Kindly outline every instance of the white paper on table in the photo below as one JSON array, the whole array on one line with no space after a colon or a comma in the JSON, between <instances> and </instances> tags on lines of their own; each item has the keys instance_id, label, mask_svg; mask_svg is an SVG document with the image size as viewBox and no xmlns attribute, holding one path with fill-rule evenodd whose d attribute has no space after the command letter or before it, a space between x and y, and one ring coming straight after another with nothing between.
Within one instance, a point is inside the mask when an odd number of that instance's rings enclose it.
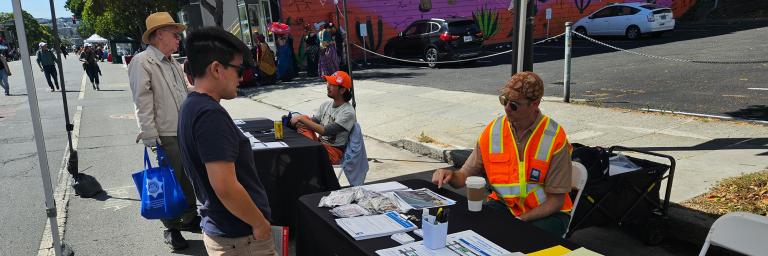
<instances>
[{"instance_id":1,"label":"white paper on table","mask_svg":"<svg viewBox=\"0 0 768 256\"><path fill-rule=\"evenodd\" d=\"M245 121L244 121L240 119L236 119L232 121L235 123L233 124L240 125L245 124Z\"/></svg>"},{"instance_id":2,"label":"white paper on table","mask_svg":"<svg viewBox=\"0 0 768 256\"><path fill-rule=\"evenodd\" d=\"M251 148L254 150L265 149L267 148L265 144L260 142L256 142L258 143L251 143Z\"/></svg>"},{"instance_id":3,"label":"white paper on table","mask_svg":"<svg viewBox=\"0 0 768 256\"><path fill-rule=\"evenodd\" d=\"M248 137L249 140L251 144L257 143L262 142L254 137Z\"/></svg>"},{"instance_id":4,"label":"white paper on table","mask_svg":"<svg viewBox=\"0 0 768 256\"><path fill-rule=\"evenodd\" d=\"M364 216L345 218L340 218L335 220L338 225L356 240L362 240L372 238L387 236L397 233L408 232L416 229L418 227L408 220L402 217L399 213L392 211L386 213L377 215Z\"/></svg>"},{"instance_id":5,"label":"white paper on table","mask_svg":"<svg viewBox=\"0 0 768 256\"><path fill-rule=\"evenodd\" d=\"M277 142L266 142L262 144L265 144L266 148L283 148L290 147L284 142L281 141Z\"/></svg>"},{"instance_id":6,"label":"white paper on table","mask_svg":"<svg viewBox=\"0 0 768 256\"><path fill-rule=\"evenodd\" d=\"M392 182L379 183L366 185L359 187L370 191L381 193L383 193L398 190L402 190L409 189L408 187L396 181L390 181Z\"/></svg>"},{"instance_id":7,"label":"white paper on table","mask_svg":"<svg viewBox=\"0 0 768 256\"><path fill-rule=\"evenodd\" d=\"M525 255L518 252L513 254L483 237L471 230L464 231L448 235L446 241L446 247L435 250L428 249L423 244L423 240L395 247L376 251L377 254L383 256L399 256L403 255L424 256L456 255L469 256L481 255L485 256L504 255Z\"/></svg>"}]
</instances>

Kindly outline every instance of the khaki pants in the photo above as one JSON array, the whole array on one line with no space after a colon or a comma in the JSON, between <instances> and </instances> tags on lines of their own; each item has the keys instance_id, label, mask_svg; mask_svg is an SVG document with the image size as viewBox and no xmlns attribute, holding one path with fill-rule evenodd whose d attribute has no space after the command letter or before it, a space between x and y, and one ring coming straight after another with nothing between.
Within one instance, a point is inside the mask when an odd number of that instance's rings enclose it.
<instances>
[{"instance_id":1,"label":"khaki pants","mask_svg":"<svg viewBox=\"0 0 768 256\"><path fill-rule=\"evenodd\" d=\"M273 256L278 256L278 255L275 249L273 240L271 236L268 239L260 241L255 240L252 235L235 238L231 238L212 236L203 233L203 240L207 253L211 256L227 256L231 255L256 256L268 255Z\"/></svg>"},{"instance_id":2,"label":"khaki pants","mask_svg":"<svg viewBox=\"0 0 768 256\"><path fill-rule=\"evenodd\" d=\"M183 225L193 220L196 215L197 217L196 199L193 188L191 184L191 180L188 178L182 163L181 155L177 137L175 136L161 136L160 139L162 143L162 148L165 150L169 163L174 170L174 174L184 193L188 207L181 216L175 219L162 219L161 221L167 229L180 229Z\"/></svg>"}]
</instances>

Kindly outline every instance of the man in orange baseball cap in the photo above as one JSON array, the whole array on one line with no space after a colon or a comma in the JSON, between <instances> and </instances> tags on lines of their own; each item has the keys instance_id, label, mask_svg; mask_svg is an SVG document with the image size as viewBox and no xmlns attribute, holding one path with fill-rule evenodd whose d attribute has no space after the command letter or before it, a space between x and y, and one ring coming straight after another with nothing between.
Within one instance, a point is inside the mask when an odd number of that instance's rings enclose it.
<instances>
[{"instance_id":1,"label":"man in orange baseball cap","mask_svg":"<svg viewBox=\"0 0 768 256\"><path fill-rule=\"evenodd\" d=\"M332 99L323 103L315 114L311 117L305 115L293 116L290 122L294 127L297 127L297 131L308 138L321 142L325 147L332 164L340 164L345 149L347 145L350 132L356 122L356 114L354 108L349 101L352 99L351 87L352 89L352 80L346 72L338 71L329 76L324 76L327 83L327 96Z\"/></svg>"}]
</instances>

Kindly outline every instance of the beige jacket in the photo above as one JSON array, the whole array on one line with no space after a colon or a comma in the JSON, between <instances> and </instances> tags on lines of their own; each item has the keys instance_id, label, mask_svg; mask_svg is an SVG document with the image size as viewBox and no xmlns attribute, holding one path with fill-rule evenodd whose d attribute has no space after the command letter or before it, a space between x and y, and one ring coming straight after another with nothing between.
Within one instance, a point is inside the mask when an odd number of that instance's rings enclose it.
<instances>
[{"instance_id":1,"label":"beige jacket","mask_svg":"<svg viewBox=\"0 0 768 256\"><path fill-rule=\"evenodd\" d=\"M167 58L156 48L149 45L146 50L136 55L131 61L128 68L129 81L134 103L135 111L140 131L136 139L137 143L140 139L157 138L161 136L177 136L177 125L179 113L182 104L188 92L187 85L181 65L173 58Z\"/></svg>"}]
</instances>

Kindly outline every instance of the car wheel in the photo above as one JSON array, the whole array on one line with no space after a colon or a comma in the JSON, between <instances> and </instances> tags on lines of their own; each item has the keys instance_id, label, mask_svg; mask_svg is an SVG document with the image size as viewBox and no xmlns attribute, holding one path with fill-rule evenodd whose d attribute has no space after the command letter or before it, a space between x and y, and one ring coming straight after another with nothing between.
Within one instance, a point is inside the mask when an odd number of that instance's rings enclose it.
<instances>
[{"instance_id":1,"label":"car wheel","mask_svg":"<svg viewBox=\"0 0 768 256\"><path fill-rule=\"evenodd\" d=\"M428 66L431 68L435 68L437 67L437 63L435 63L438 59L438 51L434 48L428 48L425 52L424 60L427 62L428 62Z\"/></svg>"},{"instance_id":2,"label":"car wheel","mask_svg":"<svg viewBox=\"0 0 768 256\"><path fill-rule=\"evenodd\" d=\"M625 34L628 39L633 40L640 38L641 34L639 27L632 25L627 28Z\"/></svg>"},{"instance_id":3,"label":"car wheel","mask_svg":"<svg viewBox=\"0 0 768 256\"><path fill-rule=\"evenodd\" d=\"M576 28L575 31L576 32L582 35L587 36L588 36L586 28L582 26L580 26ZM582 39L581 38L580 36L578 36L574 38L578 39Z\"/></svg>"}]
</instances>

